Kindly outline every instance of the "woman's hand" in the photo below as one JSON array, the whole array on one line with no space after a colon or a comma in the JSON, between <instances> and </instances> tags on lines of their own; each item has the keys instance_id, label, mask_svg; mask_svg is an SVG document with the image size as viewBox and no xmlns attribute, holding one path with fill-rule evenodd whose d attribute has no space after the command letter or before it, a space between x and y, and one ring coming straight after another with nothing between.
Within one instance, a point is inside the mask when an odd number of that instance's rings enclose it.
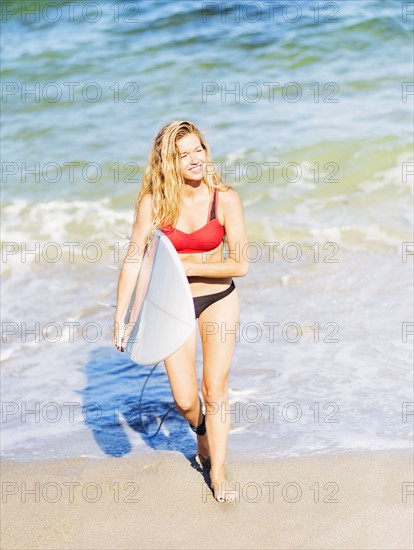
<instances>
[{"instance_id":1,"label":"woman's hand","mask_svg":"<svg viewBox=\"0 0 414 550\"><path fill-rule=\"evenodd\" d=\"M195 269L194 267L196 264L190 260L185 259L181 258L182 264L183 265L186 276L194 276L195 274Z\"/></svg>"},{"instance_id":2,"label":"woman's hand","mask_svg":"<svg viewBox=\"0 0 414 550\"><path fill-rule=\"evenodd\" d=\"M119 321L115 320L114 323L114 330L113 343L119 351L124 352L124 347L123 349L122 343L125 331L125 328L123 323Z\"/></svg>"}]
</instances>

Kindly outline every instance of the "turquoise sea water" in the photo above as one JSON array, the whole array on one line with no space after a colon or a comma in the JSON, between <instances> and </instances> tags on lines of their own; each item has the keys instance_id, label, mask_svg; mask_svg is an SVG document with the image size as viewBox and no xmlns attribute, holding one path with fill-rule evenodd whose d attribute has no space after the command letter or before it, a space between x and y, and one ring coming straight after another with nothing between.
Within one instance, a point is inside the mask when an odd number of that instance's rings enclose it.
<instances>
[{"instance_id":1,"label":"turquoise sea water","mask_svg":"<svg viewBox=\"0 0 414 550\"><path fill-rule=\"evenodd\" d=\"M149 370L133 366L111 346L112 311L95 302L115 303L117 273L106 265L121 265L126 241L117 234L129 235L133 218L133 208L153 138L162 126L172 120L191 119L204 131L224 180L236 187L243 201L249 240L262 248L262 258L253 262L247 277L236 280L241 302L241 342L236 348L229 386L232 402L262 402L297 403L303 413L298 423L279 415L277 425L264 415L256 422L235 420L229 446L260 455L302 454L359 448L407 447L412 436L412 421L402 422L403 404L411 401L412 337L403 342L403 324L412 322L412 255L402 262L404 243L412 242L413 156L413 20L408 3L390 0L322 2L217 2L145 0L141 2L65 2L59 11L51 2L2 2L2 178L3 310L3 400L10 404L4 425L3 454L21 459L83 453L92 456L141 452L153 447L189 450L194 445L180 416L170 413L158 437L148 441L136 421L137 399ZM56 423L35 415L22 422L22 408L55 402L99 403L108 411L116 399L133 404L133 412L92 427L81 414L72 423L64 413ZM162 367L145 391L149 432L173 401ZM314 403L337 403L339 423L314 422ZM87 341L82 331L87 323L95 323L102 329L96 342ZM291 322L300 325L303 334L296 343L281 329ZM326 323L337 324L339 342L323 341L330 330ZM281 323L274 342L266 332L266 322ZM56 342L45 336L48 322L59 328ZM278 243L273 263L264 242ZM262 330L262 338L252 342L252 322ZM315 322L325 333L315 343ZM25 326L36 328L24 341ZM72 341L68 323L77 323ZM63 254L55 261L54 246L52 242ZM199 341L197 370L202 369Z\"/></svg>"}]
</instances>

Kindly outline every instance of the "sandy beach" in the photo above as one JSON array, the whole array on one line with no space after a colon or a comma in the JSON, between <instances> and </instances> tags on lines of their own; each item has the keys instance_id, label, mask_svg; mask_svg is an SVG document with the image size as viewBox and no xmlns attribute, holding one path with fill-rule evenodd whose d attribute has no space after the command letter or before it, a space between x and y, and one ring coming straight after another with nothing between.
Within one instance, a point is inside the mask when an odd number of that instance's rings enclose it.
<instances>
[{"instance_id":1,"label":"sandy beach","mask_svg":"<svg viewBox=\"0 0 414 550\"><path fill-rule=\"evenodd\" d=\"M186 457L175 452L163 452L139 458L107 458L103 459L75 458L55 461L21 462L2 462L2 549L202 549L236 548L241 549L340 549L413 549L413 459L411 453L398 451L377 451L272 460L245 461L227 460L228 479L239 491L239 502L221 504L215 501L203 475Z\"/></svg>"},{"instance_id":2,"label":"sandy beach","mask_svg":"<svg viewBox=\"0 0 414 550\"><path fill-rule=\"evenodd\" d=\"M1 231L2 249L1 446L0 550L254 549L414 550L413 355L413 101L413 3L409 1L351 0L332 2L213 2L144 0L131 2L52 2L38 0L2 2L2 39L3 110ZM113 338L119 276L133 234L136 201L148 169L154 172L153 186L177 214L178 184L195 186L197 171L188 178L188 155L173 142L157 151L162 162L148 162L161 127L178 120L195 122L209 147L212 164L225 184L234 188L241 199L249 243L239 247L240 218L223 195L216 205L216 218L224 223L228 252L250 260L249 273L233 270L240 306L237 340L227 378L230 424L226 465L228 481L240 494L235 503L215 501L207 475L192 462L197 438L178 409L165 361L142 366L114 347ZM208 335L221 331L221 343L231 334L220 314L220 322L198 326L194 363L200 396L205 395L212 368L216 389L230 358L221 346L209 353ZM198 197L183 207L178 227L197 230L214 228ZM179 151L174 164L168 153Z\"/></svg>"}]
</instances>

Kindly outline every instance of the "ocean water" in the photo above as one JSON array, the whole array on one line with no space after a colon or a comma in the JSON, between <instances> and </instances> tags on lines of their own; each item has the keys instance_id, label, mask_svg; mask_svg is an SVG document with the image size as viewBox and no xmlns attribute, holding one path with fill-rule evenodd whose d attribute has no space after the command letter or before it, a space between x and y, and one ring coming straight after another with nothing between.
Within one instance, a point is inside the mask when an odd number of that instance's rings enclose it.
<instances>
[{"instance_id":1,"label":"ocean water","mask_svg":"<svg viewBox=\"0 0 414 550\"><path fill-rule=\"evenodd\" d=\"M243 200L249 242L250 272L235 280L241 303L240 333L228 382L232 424L228 449L239 457L290 456L370 449L410 448L413 435L412 330L413 208L413 18L406 3L390 0L319 2L319 12L313 2L215 2L146 0L138 2L65 3L60 12L51 1L2 3L2 362L2 456L12 459L27 460L73 456L125 456L165 449L191 454L196 445L187 424L175 410L163 363L154 369L134 364L112 347L113 310L96 302L115 304L118 274L133 221L133 210L152 140L162 126L173 120L192 120L204 131L224 180L235 187ZM202 369L201 340L198 336L197 371L200 381Z\"/></svg>"}]
</instances>

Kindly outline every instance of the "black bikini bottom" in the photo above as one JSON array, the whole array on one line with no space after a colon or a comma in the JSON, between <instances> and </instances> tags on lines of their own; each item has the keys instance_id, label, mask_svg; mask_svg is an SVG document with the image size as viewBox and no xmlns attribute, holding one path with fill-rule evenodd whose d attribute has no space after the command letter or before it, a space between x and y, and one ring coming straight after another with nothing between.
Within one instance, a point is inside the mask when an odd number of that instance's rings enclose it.
<instances>
[{"instance_id":1,"label":"black bikini bottom","mask_svg":"<svg viewBox=\"0 0 414 550\"><path fill-rule=\"evenodd\" d=\"M235 286L234 280L233 279L229 287L223 291L213 294L194 297L193 298L195 313L195 318L198 318L204 310L215 302L223 298L229 294L234 290Z\"/></svg>"}]
</instances>

